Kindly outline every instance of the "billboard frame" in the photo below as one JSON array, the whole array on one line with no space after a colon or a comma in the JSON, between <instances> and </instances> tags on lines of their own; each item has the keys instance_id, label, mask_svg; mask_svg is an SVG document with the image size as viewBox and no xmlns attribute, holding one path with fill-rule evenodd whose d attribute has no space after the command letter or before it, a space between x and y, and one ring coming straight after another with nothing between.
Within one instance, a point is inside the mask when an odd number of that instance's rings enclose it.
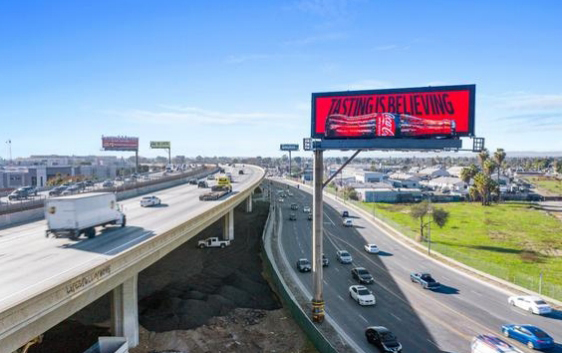
<instances>
[{"instance_id":1,"label":"billboard frame","mask_svg":"<svg viewBox=\"0 0 562 353\"><path fill-rule=\"evenodd\" d=\"M311 138L326 140L325 137L315 132L316 124L316 98L324 97L343 96L373 95L380 94L419 93L425 93L445 91L469 91L468 118L468 133L457 136L464 137L475 137L475 106L476 84L469 84L467 85L436 86L405 88L383 89L368 90L348 91L324 92L312 93L311 100ZM376 140L385 139L404 140L407 138L383 137L377 138L347 138L337 139L346 141L353 140ZM412 140L431 140L431 137L425 137L423 138L416 138ZM455 139L455 136L450 137Z\"/></svg>"}]
</instances>

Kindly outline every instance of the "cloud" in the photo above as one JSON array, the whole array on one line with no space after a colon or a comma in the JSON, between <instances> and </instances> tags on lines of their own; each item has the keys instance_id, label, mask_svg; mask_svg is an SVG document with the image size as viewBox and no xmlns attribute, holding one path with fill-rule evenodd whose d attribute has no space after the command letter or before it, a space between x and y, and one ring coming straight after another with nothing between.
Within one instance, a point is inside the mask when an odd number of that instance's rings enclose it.
<instances>
[{"instance_id":1,"label":"cloud","mask_svg":"<svg viewBox=\"0 0 562 353\"><path fill-rule=\"evenodd\" d=\"M319 36L311 36L299 39L291 40L284 42L283 45L288 46L304 46L313 44L317 43L334 41L339 40L346 38L346 36L342 33L333 33Z\"/></svg>"},{"instance_id":2,"label":"cloud","mask_svg":"<svg viewBox=\"0 0 562 353\"><path fill-rule=\"evenodd\" d=\"M251 124L255 125L260 124L273 124L277 126L290 124L297 117L293 115L280 113L253 112L241 113L228 113L208 110L196 107L168 106L162 106L163 111L136 110L114 111L107 111L106 114L122 117L134 122L146 124L161 125L180 125L184 124L195 125L228 125Z\"/></svg>"},{"instance_id":3,"label":"cloud","mask_svg":"<svg viewBox=\"0 0 562 353\"><path fill-rule=\"evenodd\" d=\"M334 86L334 90L363 90L376 89L389 88L393 86L386 81L372 80L363 80L352 83Z\"/></svg>"},{"instance_id":4,"label":"cloud","mask_svg":"<svg viewBox=\"0 0 562 353\"><path fill-rule=\"evenodd\" d=\"M543 111L562 110L562 94L534 94L523 92L509 92L502 95L487 97L490 98L495 106L502 109L513 110L517 110L534 111L538 110Z\"/></svg>"},{"instance_id":5,"label":"cloud","mask_svg":"<svg viewBox=\"0 0 562 353\"><path fill-rule=\"evenodd\" d=\"M511 115L501 117L496 120L504 123L502 124L507 127L507 131L518 133L536 131L541 131L545 132L562 130L562 112L556 112L552 113L535 113Z\"/></svg>"}]
</instances>

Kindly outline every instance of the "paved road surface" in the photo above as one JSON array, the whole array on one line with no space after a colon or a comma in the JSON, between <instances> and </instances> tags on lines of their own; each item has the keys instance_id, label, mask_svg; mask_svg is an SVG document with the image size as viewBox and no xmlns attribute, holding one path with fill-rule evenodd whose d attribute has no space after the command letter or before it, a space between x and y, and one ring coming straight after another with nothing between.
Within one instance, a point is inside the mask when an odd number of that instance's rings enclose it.
<instances>
[{"instance_id":1,"label":"paved road surface","mask_svg":"<svg viewBox=\"0 0 562 353\"><path fill-rule=\"evenodd\" d=\"M113 256L147 239L158 235L184 222L194 216L214 206L216 202L199 202L198 195L211 189L198 189L196 185L187 184L153 193L162 199L162 205L158 207L144 208L140 207L140 196L120 202L127 216L127 228L109 227L104 230L98 228L98 236L92 240L81 237L79 241L72 241L66 238L45 238L46 221L42 220L16 227L0 230L0 311L27 297L32 296L79 274L86 270L101 264ZM246 175L234 175L233 192L241 190L260 178L261 173L254 169L245 167Z\"/></svg>"},{"instance_id":2,"label":"paved road surface","mask_svg":"<svg viewBox=\"0 0 562 353\"><path fill-rule=\"evenodd\" d=\"M424 257L384 234L372 224L360 218L354 217L354 228L342 227L341 211L345 209L326 197L324 202L336 207L324 206L324 252L331 262L324 272L324 296L327 313L335 319L342 330L366 351L374 351L374 347L368 345L364 336L364 328L370 325L384 325L397 334L406 352L449 352L470 353L470 341L475 334L482 333L502 334L499 329L503 323L535 324L550 333L557 342L562 342L562 313L558 312L545 317L530 314L507 304L508 293L451 270ZM287 197L281 207L284 221L281 236L282 251L286 256L286 262L293 270L296 277L311 296L312 290L312 278L310 273L299 273L295 266L297 259L303 257L312 259L311 235L312 225L302 210L303 205L312 206L312 198L308 193L292 188L294 197ZM375 283L367 286L374 292L377 302L376 307L361 307L348 297L348 286L358 283L351 279L350 271L353 266L366 267L375 278ZM438 291L424 290L409 280L409 274L414 271L429 271L444 286ZM337 249L349 250L354 260L352 265L344 265L337 262L335 256ZM363 247L366 242L377 244L382 252L378 255L365 253ZM289 221L290 207L291 202L298 202L297 221ZM560 344L553 352L562 352ZM531 351L517 343L526 352Z\"/></svg>"}]
</instances>

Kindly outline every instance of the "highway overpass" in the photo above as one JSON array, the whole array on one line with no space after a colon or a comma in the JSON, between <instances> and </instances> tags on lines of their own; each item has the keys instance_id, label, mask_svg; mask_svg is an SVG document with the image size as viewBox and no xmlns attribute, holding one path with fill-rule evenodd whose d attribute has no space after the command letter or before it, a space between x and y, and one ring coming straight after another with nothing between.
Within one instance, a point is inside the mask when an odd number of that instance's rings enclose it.
<instances>
[{"instance_id":1,"label":"highway overpass","mask_svg":"<svg viewBox=\"0 0 562 353\"><path fill-rule=\"evenodd\" d=\"M84 239L77 242L64 238L45 238L46 221L39 221L16 227L0 230L0 348L0 353L11 353L34 337L41 334L102 296L111 291L111 304L112 330L115 335L128 337L130 347L134 347L138 341L137 274L194 236L217 220L224 219L224 238L233 238L233 209L242 202L246 202L246 210L251 211L252 193L264 177L263 169L245 165L243 175L234 174L233 193L218 201L199 201L198 196L210 189L198 189L196 185L183 185L154 193L163 200L161 207L141 208L138 197L120 202L127 215L127 228L108 227L93 239Z\"/></svg>"},{"instance_id":2,"label":"highway overpass","mask_svg":"<svg viewBox=\"0 0 562 353\"><path fill-rule=\"evenodd\" d=\"M415 352L470 353L470 339L481 332L501 336L500 326L507 323L536 325L552 335L556 342L562 342L562 312L558 311L546 316L534 315L508 305L507 298L513 293L480 280L430 259L400 242L351 209L341 202L324 196L324 252L331 264L324 268L324 298L326 302L326 312L332 322L349 338L354 349L359 352L369 352L375 349L366 342L364 331L367 326L382 325L392 330L398 337L404 348L404 352ZM304 257L312 260L312 223L302 211L303 206L313 206L309 188L301 185L301 189L291 188L294 197L288 197L280 204L277 197L275 209L280 220L279 247L283 260L281 265L286 267L291 278L308 298L312 297L312 273L301 273L296 270L296 260ZM374 307L361 307L349 297L348 287L359 283L350 276L351 269L357 266L365 267L374 277L375 283L366 286L374 292L377 303ZM409 274L415 271L428 271L442 284L441 289L435 291L423 290L420 285L410 281ZM336 250L346 249L353 256L353 263L345 265L336 262ZM343 227L341 213L344 209L349 211L354 223L353 228ZM382 251L378 255L367 253L363 247L366 243L376 243ZM533 351L510 339L506 340L527 352ZM297 213L297 221L288 220L291 212ZM298 211L290 210L291 203L298 203ZM552 352L562 352L562 345L558 345ZM287 187L276 183L278 189Z\"/></svg>"}]
</instances>

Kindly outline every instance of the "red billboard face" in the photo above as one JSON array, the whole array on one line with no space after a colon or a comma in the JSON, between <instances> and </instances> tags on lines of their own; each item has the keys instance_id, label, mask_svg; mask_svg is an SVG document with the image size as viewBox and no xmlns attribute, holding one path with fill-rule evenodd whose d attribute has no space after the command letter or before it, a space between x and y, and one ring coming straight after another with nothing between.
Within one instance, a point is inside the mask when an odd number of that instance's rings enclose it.
<instances>
[{"instance_id":1,"label":"red billboard face","mask_svg":"<svg viewBox=\"0 0 562 353\"><path fill-rule=\"evenodd\" d=\"M460 136L474 136L474 107L475 85L462 86L434 87L352 92L338 92L313 94L312 119L312 137L319 138L345 139L350 138L366 139L383 137L398 138L438 138Z\"/></svg>"},{"instance_id":2,"label":"red billboard face","mask_svg":"<svg viewBox=\"0 0 562 353\"><path fill-rule=\"evenodd\" d=\"M102 147L104 150L123 151L134 151L138 150L138 143L139 139L136 137L102 137Z\"/></svg>"}]
</instances>

